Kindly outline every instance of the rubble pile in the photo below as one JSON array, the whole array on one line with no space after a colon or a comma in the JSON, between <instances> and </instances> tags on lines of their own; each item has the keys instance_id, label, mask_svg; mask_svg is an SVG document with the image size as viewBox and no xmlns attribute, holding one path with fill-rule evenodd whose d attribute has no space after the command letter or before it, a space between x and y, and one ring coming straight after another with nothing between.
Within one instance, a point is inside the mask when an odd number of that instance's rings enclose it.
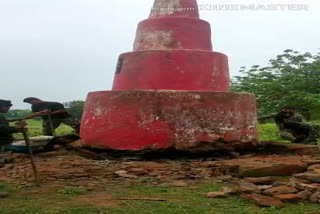
<instances>
[{"instance_id":1,"label":"rubble pile","mask_svg":"<svg viewBox=\"0 0 320 214\"><path fill-rule=\"evenodd\" d=\"M320 155L283 155L260 155L262 154L241 155L237 158L220 158L214 157L187 159L170 159L160 158L151 161L133 157L110 158L103 160L95 160L83 157L72 151L60 150L36 155L35 159L41 184L50 184L54 183L68 185L79 186L94 190L111 183L123 183L128 184L147 183L153 185L166 185L174 187L187 187L202 182L234 184L232 188L223 188L219 191L207 193L207 197L214 198L227 197L233 195L237 195L258 205L264 206L283 207L286 202L309 201L320 204ZM26 154L14 154L10 156L11 163L0 168L0 180L13 183L20 187L31 186L35 183L29 159Z\"/></svg>"},{"instance_id":2,"label":"rubble pile","mask_svg":"<svg viewBox=\"0 0 320 214\"><path fill-rule=\"evenodd\" d=\"M320 158L305 156L301 157L274 156L262 157L254 157L249 161L244 161L247 159L237 160L238 164L231 165L231 163L236 160L226 161L223 163L229 167L235 167L242 179L232 182L237 185L231 189L223 188L216 192L207 193L207 197L212 198L227 197L234 194L238 194L241 198L246 199L260 206L273 207L283 207L285 203L289 202L308 201L315 203L320 203ZM263 167L258 167L264 160L266 165ZM271 164L265 159L269 159L276 164ZM284 175L292 177L287 178L283 178ZM281 159L286 162L287 163L279 161ZM259 177L261 176L268 176L266 177Z\"/></svg>"}]
</instances>

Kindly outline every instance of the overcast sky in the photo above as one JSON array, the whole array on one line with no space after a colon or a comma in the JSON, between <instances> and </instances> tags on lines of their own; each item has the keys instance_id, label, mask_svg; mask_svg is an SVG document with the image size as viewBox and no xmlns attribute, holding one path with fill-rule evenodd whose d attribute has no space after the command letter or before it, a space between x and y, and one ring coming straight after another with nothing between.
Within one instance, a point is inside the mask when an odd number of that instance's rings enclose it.
<instances>
[{"instance_id":1,"label":"overcast sky","mask_svg":"<svg viewBox=\"0 0 320 214\"><path fill-rule=\"evenodd\" d=\"M14 103L16 108L28 108L28 106L22 103L22 99L29 96L35 96L46 100L63 102L73 100L84 99L89 91L109 90L112 85L117 58L120 53L131 51L136 29L138 22L148 17L153 0L0 0L0 99L11 99ZM210 22L212 27L214 50L229 55L230 75L236 75L242 65L249 66L255 64L266 64L269 59L286 49L293 49L301 51L320 52L320 0L258 0L232 0L198 0L198 4L243 4L247 5L252 4L256 6L270 4L303 4L308 6L308 10L294 11L265 11L261 9L254 11L201 10L201 18Z\"/></svg>"}]
</instances>

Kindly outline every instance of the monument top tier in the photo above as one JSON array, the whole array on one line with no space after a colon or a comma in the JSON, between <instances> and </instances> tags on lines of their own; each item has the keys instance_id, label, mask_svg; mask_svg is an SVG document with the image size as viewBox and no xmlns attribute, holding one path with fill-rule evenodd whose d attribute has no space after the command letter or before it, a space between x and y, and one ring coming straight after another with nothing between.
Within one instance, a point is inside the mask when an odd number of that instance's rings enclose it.
<instances>
[{"instance_id":1,"label":"monument top tier","mask_svg":"<svg viewBox=\"0 0 320 214\"><path fill-rule=\"evenodd\" d=\"M152 8L151 13L149 18L159 18L171 16L178 17L182 17L199 18L199 12L197 2L196 0L155 0L154 4Z\"/></svg>"}]
</instances>

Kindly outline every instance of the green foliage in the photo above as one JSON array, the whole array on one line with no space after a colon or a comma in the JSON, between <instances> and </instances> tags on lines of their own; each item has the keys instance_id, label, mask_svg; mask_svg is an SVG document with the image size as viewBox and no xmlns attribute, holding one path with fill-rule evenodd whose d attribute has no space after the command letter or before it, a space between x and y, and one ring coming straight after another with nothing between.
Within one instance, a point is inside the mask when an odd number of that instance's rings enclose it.
<instances>
[{"instance_id":1,"label":"green foliage","mask_svg":"<svg viewBox=\"0 0 320 214\"><path fill-rule=\"evenodd\" d=\"M83 194L87 192L87 190L83 188L79 187L65 187L63 188L59 190L58 189L58 193L67 195L71 195L74 196Z\"/></svg>"},{"instance_id":2,"label":"green foliage","mask_svg":"<svg viewBox=\"0 0 320 214\"><path fill-rule=\"evenodd\" d=\"M83 112L83 110L85 102L84 101L80 101L79 100L75 101L72 101L65 103L64 104L67 109L68 112L76 118L79 119L81 119Z\"/></svg>"},{"instance_id":3,"label":"green foliage","mask_svg":"<svg viewBox=\"0 0 320 214\"><path fill-rule=\"evenodd\" d=\"M249 69L242 67L240 71L241 75L235 77L232 81L232 90L238 92L248 92L256 94L259 107L259 114L262 115L271 113L277 111L284 106L294 106L303 114L307 117L311 115L312 119L319 118L320 100L320 54L313 55L310 53L301 53L291 50L285 50L283 54L278 55L276 58L269 61L269 66L265 67L261 67L258 65L254 65Z\"/></svg>"},{"instance_id":4,"label":"green foliage","mask_svg":"<svg viewBox=\"0 0 320 214\"><path fill-rule=\"evenodd\" d=\"M31 114L31 111L29 110L10 110L9 112L5 114L5 117L11 119L13 119L22 118Z\"/></svg>"},{"instance_id":5,"label":"green foliage","mask_svg":"<svg viewBox=\"0 0 320 214\"><path fill-rule=\"evenodd\" d=\"M263 141L283 141L288 142L290 141L283 140L278 134L279 129L278 128L275 123L268 123L266 124L260 124L259 127L259 139Z\"/></svg>"}]
</instances>

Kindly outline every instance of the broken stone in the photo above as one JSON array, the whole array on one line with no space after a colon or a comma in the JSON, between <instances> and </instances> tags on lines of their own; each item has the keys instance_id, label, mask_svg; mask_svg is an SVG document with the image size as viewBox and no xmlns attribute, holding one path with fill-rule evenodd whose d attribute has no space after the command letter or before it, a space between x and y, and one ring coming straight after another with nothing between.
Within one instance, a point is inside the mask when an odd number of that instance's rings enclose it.
<instances>
[{"instance_id":1,"label":"broken stone","mask_svg":"<svg viewBox=\"0 0 320 214\"><path fill-rule=\"evenodd\" d=\"M301 191L304 191L306 188L307 184L296 182L290 182L292 183L288 183L288 186L292 187Z\"/></svg>"},{"instance_id":2,"label":"broken stone","mask_svg":"<svg viewBox=\"0 0 320 214\"><path fill-rule=\"evenodd\" d=\"M296 174L293 176L300 179L305 179L316 183L320 183L320 171L319 173L317 172L304 172L306 173Z\"/></svg>"},{"instance_id":3,"label":"broken stone","mask_svg":"<svg viewBox=\"0 0 320 214\"><path fill-rule=\"evenodd\" d=\"M128 174L127 171L126 171L120 170L122 171L117 171L114 173L120 177L129 178L137 179L139 177L137 176Z\"/></svg>"},{"instance_id":4,"label":"broken stone","mask_svg":"<svg viewBox=\"0 0 320 214\"><path fill-rule=\"evenodd\" d=\"M308 184L305 186L305 190L312 192L320 191L320 184Z\"/></svg>"},{"instance_id":5,"label":"broken stone","mask_svg":"<svg viewBox=\"0 0 320 214\"><path fill-rule=\"evenodd\" d=\"M234 189L226 187L222 187L221 189L220 187L220 192L223 192L227 194L235 194L239 192L237 189Z\"/></svg>"},{"instance_id":6,"label":"broken stone","mask_svg":"<svg viewBox=\"0 0 320 214\"><path fill-rule=\"evenodd\" d=\"M298 194L301 198L303 200L307 200L311 197L312 193L313 192L307 191L301 191L303 192L299 192Z\"/></svg>"},{"instance_id":7,"label":"broken stone","mask_svg":"<svg viewBox=\"0 0 320 214\"><path fill-rule=\"evenodd\" d=\"M272 185L260 185L258 186L261 191L263 191L267 189L269 189L273 187Z\"/></svg>"},{"instance_id":8,"label":"broken stone","mask_svg":"<svg viewBox=\"0 0 320 214\"><path fill-rule=\"evenodd\" d=\"M278 195L287 194L296 193L299 191L296 189L291 187L285 186L277 186L279 187L274 187L266 190L265 189L264 194L271 196Z\"/></svg>"},{"instance_id":9,"label":"broken stone","mask_svg":"<svg viewBox=\"0 0 320 214\"><path fill-rule=\"evenodd\" d=\"M292 177L291 179L290 177L290 183L293 182L301 183L306 184L311 184L312 182L308 180L304 179L301 179Z\"/></svg>"},{"instance_id":10,"label":"broken stone","mask_svg":"<svg viewBox=\"0 0 320 214\"><path fill-rule=\"evenodd\" d=\"M301 198L299 194L284 194L280 195L277 195L273 197L283 202L295 202L301 200Z\"/></svg>"},{"instance_id":11,"label":"broken stone","mask_svg":"<svg viewBox=\"0 0 320 214\"><path fill-rule=\"evenodd\" d=\"M229 193L223 192L209 192L208 194L207 192L207 197L210 198L224 198L229 196Z\"/></svg>"},{"instance_id":12,"label":"broken stone","mask_svg":"<svg viewBox=\"0 0 320 214\"><path fill-rule=\"evenodd\" d=\"M268 185L274 183L277 179L277 177L272 177L268 176L270 177L261 177L249 178L245 178L245 180L251 183L255 184Z\"/></svg>"},{"instance_id":13,"label":"broken stone","mask_svg":"<svg viewBox=\"0 0 320 214\"><path fill-rule=\"evenodd\" d=\"M289 176L295 174L295 173L304 171L307 167L307 164L303 163L299 158L292 156L283 157L276 155L271 155L271 156L255 158L251 158L251 160L243 161L240 160L238 173L239 172L240 176L245 177L256 177L277 176Z\"/></svg>"},{"instance_id":14,"label":"broken stone","mask_svg":"<svg viewBox=\"0 0 320 214\"><path fill-rule=\"evenodd\" d=\"M316 164L318 165L313 165L308 168L309 172L310 171L320 172L320 164Z\"/></svg>"},{"instance_id":15,"label":"broken stone","mask_svg":"<svg viewBox=\"0 0 320 214\"><path fill-rule=\"evenodd\" d=\"M239 184L240 191L246 193L260 193L260 188L256 185L255 184L242 180L244 181L240 181Z\"/></svg>"},{"instance_id":16,"label":"broken stone","mask_svg":"<svg viewBox=\"0 0 320 214\"><path fill-rule=\"evenodd\" d=\"M127 170L129 171L127 172L134 173L140 175L144 175L148 174L146 170L141 168L132 168Z\"/></svg>"},{"instance_id":17,"label":"broken stone","mask_svg":"<svg viewBox=\"0 0 320 214\"><path fill-rule=\"evenodd\" d=\"M309 198L311 202L316 203L320 203L320 192L316 192L318 193L314 193L313 195L310 196L312 197Z\"/></svg>"},{"instance_id":18,"label":"broken stone","mask_svg":"<svg viewBox=\"0 0 320 214\"><path fill-rule=\"evenodd\" d=\"M281 179L276 181L271 185L274 187L282 186L286 186L286 185L290 184L290 179Z\"/></svg>"},{"instance_id":19,"label":"broken stone","mask_svg":"<svg viewBox=\"0 0 320 214\"><path fill-rule=\"evenodd\" d=\"M269 207L275 207L279 208L284 206L284 205L280 200L270 197L265 196L258 194L243 194L239 196L242 198L248 200L260 206Z\"/></svg>"}]
</instances>

